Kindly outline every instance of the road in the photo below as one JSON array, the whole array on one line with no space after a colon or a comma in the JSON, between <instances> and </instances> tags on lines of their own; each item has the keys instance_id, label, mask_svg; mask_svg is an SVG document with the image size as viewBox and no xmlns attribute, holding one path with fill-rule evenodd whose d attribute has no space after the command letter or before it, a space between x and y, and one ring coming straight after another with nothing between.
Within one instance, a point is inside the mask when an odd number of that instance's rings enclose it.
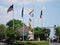
<instances>
[{"instance_id":1,"label":"road","mask_svg":"<svg viewBox=\"0 0 60 45\"><path fill-rule=\"evenodd\" d=\"M7 45L4 43L0 43L0 45Z\"/></svg>"},{"instance_id":2,"label":"road","mask_svg":"<svg viewBox=\"0 0 60 45\"><path fill-rule=\"evenodd\" d=\"M53 42L51 43L49 44L51 45L60 45L60 43Z\"/></svg>"},{"instance_id":3,"label":"road","mask_svg":"<svg viewBox=\"0 0 60 45\"><path fill-rule=\"evenodd\" d=\"M5 43L4 43L0 43L0 45L9 45Z\"/></svg>"},{"instance_id":4,"label":"road","mask_svg":"<svg viewBox=\"0 0 60 45\"><path fill-rule=\"evenodd\" d=\"M49 38L49 45L60 45L60 43L56 42L51 42Z\"/></svg>"},{"instance_id":5,"label":"road","mask_svg":"<svg viewBox=\"0 0 60 45\"><path fill-rule=\"evenodd\" d=\"M57 43L53 42L55 43L50 43L50 45L60 45L60 43Z\"/></svg>"}]
</instances>

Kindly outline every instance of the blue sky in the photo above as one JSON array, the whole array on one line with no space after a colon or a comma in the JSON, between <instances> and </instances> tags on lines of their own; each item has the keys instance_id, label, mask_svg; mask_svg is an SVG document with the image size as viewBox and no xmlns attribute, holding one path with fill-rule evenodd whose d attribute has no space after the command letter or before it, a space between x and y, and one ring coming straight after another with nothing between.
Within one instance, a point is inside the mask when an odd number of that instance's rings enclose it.
<instances>
[{"instance_id":1,"label":"blue sky","mask_svg":"<svg viewBox=\"0 0 60 45\"><path fill-rule=\"evenodd\" d=\"M22 20L21 13L22 8L23 6L23 2L24 4L24 22L28 27L29 22L29 18L33 19L29 16L29 12L34 8L34 27L38 26L41 27L41 21L40 16L40 12L43 8L43 27L50 27L56 25L60 25L60 0L0 0L0 24L6 24L9 20L13 19L13 12L12 11L8 13L7 14L7 10L9 7L10 6L13 4L14 4L14 18L17 19ZM50 34L52 35L53 33ZM31 23L33 24L33 22ZM33 27L33 25L31 26ZM50 31L52 32L52 30Z\"/></svg>"},{"instance_id":2,"label":"blue sky","mask_svg":"<svg viewBox=\"0 0 60 45\"><path fill-rule=\"evenodd\" d=\"M22 20L22 17L21 17L21 10L22 10L23 4L24 3L24 22L27 26L29 21L28 21L29 18L32 18L29 16L29 12L34 8L34 27L38 26L41 27L41 20L39 16L40 16L40 11L41 11L41 9L43 9L43 25L44 27L47 27L47 26L54 26L56 24L56 25L60 25L60 21L59 21L60 17L59 16L60 15L60 1L59 0L0 0L0 25L2 23L2 24L6 24L9 20L13 19L13 14L12 11L7 14L7 12L6 12L10 5L11 6L12 4L14 4L14 17L16 19ZM34 7L33 7L34 6ZM27 21L26 20L27 20Z\"/></svg>"}]
</instances>

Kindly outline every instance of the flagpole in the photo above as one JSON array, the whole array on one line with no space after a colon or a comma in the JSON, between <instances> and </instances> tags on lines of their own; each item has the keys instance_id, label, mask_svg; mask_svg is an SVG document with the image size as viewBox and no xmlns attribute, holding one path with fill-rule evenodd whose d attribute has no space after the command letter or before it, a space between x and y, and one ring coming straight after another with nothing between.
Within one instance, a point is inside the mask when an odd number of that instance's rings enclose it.
<instances>
[{"instance_id":1,"label":"flagpole","mask_svg":"<svg viewBox=\"0 0 60 45\"><path fill-rule=\"evenodd\" d=\"M14 7L13 9L13 31L14 29Z\"/></svg>"},{"instance_id":2,"label":"flagpole","mask_svg":"<svg viewBox=\"0 0 60 45\"><path fill-rule=\"evenodd\" d=\"M23 25L23 42L24 40L24 16L23 18L24 12L24 2L23 4L22 13Z\"/></svg>"},{"instance_id":3,"label":"flagpole","mask_svg":"<svg viewBox=\"0 0 60 45\"><path fill-rule=\"evenodd\" d=\"M12 11L13 19L13 26L12 27L14 31L14 9L13 5L12 5L8 8L7 13L11 11Z\"/></svg>"},{"instance_id":4,"label":"flagpole","mask_svg":"<svg viewBox=\"0 0 60 45\"><path fill-rule=\"evenodd\" d=\"M41 28L43 28L43 17L41 20Z\"/></svg>"},{"instance_id":5,"label":"flagpole","mask_svg":"<svg viewBox=\"0 0 60 45\"><path fill-rule=\"evenodd\" d=\"M33 18L33 39L34 37L34 16Z\"/></svg>"},{"instance_id":6,"label":"flagpole","mask_svg":"<svg viewBox=\"0 0 60 45\"><path fill-rule=\"evenodd\" d=\"M34 37L34 12L33 14L33 39ZM34 9L34 3L33 4L33 11ZM34 0L32 1L34 2Z\"/></svg>"},{"instance_id":7,"label":"flagpole","mask_svg":"<svg viewBox=\"0 0 60 45\"><path fill-rule=\"evenodd\" d=\"M43 13L42 15L42 9L41 11L40 17L41 19L41 28L43 28L43 15L42 17Z\"/></svg>"},{"instance_id":8,"label":"flagpole","mask_svg":"<svg viewBox=\"0 0 60 45\"><path fill-rule=\"evenodd\" d=\"M29 17L29 28L32 29L32 24L31 26L32 21Z\"/></svg>"},{"instance_id":9,"label":"flagpole","mask_svg":"<svg viewBox=\"0 0 60 45\"><path fill-rule=\"evenodd\" d=\"M24 40L24 18L22 16L23 20L23 42Z\"/></svg>"}]
</instances>

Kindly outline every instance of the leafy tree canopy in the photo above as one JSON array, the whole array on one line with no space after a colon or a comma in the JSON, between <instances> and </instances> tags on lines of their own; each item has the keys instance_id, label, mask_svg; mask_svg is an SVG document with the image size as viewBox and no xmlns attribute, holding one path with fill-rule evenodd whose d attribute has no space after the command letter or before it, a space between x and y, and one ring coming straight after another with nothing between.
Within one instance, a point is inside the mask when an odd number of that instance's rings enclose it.
<instances>
[{"instance_id":1,"label":"leafy tree canopy","mask_svg":"<svg viewBox=\"0 0 60 45\"><path fill-rule=\"evenodd\" d=\"M60 37L60 26L59 26L55 28L56 32L56 35Z\"/></svg>"},{"instance_id":2,"label":"leafy tree canopy","mask_svg":"<svg viewBox=\"0 0 60 45\"><path fill-rule=\"evenodd\" d=\"M0 34L3 34L1 35L5 34L6 30L6 27L2 24L0 24Z\"/></svg>"},{"instance_id":3,"label":"leafy tree canopy","mask_svg":"<svg viewBox=\"0 0 60 45\"><path fill-rule=\"evenodd\" d=\"M43 35L48 34L49 36L50 32L50 29L43 28L37 27L35 27L34 30L34 34L39 36L43 34ZM33 28L32 31L33 33Z\"/></svg>"},{"instance_id":4,"label":"leafy tree canopy","mask_svg":"<svg viewBox=\"0 0 60 45\"><path fill-rule=\"evenodd\" d=\"M23 25L23 23L25 27L26 25L20 20L18 20L14 19L14 29L19 28L17 27L22 27ZM7 24L5 24L9 27L7 28L12 28L13 26L13 20L9 20L11 21L7 22Z\"/></svg>"}]
</instances>

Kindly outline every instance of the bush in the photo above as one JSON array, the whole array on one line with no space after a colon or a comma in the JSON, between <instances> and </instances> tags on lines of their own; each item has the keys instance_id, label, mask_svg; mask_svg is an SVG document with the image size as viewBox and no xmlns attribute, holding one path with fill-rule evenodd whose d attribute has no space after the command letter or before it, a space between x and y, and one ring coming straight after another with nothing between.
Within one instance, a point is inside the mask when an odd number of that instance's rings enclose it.
<instances>
[{"instance_id":1,"label":"bush","mask_svg":"<svg viewBox=\"0 0 60 45\"><path fill-rule=\"evenodd\" d=\"M46 41L18 41L13 44L15 45L48 45L50 44Z\"/></svg>"}]
</instances>

